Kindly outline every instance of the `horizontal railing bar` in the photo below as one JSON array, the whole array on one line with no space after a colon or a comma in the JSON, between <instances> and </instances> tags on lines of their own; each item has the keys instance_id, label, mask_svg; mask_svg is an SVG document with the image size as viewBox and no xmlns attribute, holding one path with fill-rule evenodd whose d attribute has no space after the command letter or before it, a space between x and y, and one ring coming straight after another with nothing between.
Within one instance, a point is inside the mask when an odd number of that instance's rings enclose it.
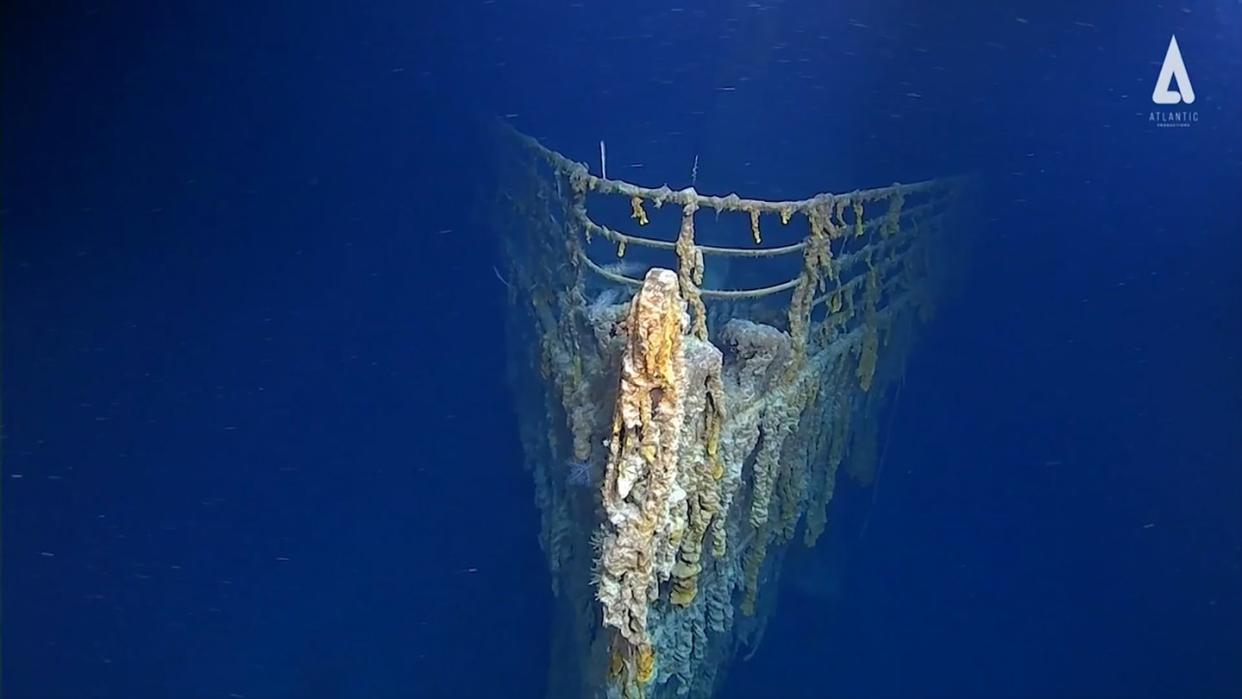
<instances>
[{"instance_id":1,"label":"horizontal railing bar","mask_svg":"<svg viewBox=\"0 0 1242 699\"><path fill-rule=\"evenodd\" d=\"M625 244L664 250L676 250L676 241L667 241L626 234L593 221L580 209L575 209L575 215L579 222L593 235L598 235L611 241ZM694 246L706 256L744 257L752 258L778 256L798 252L805 248L806 240L801 242L774 248L744 248L698 245ZM920 215L940 205L938 201L921 204L901 211L901 217ZM870 230L883 224L887 213L880 213L864 222L864 229ZM853 235L848 227L845 239Z\"/></svg>"},{"instance_id":2,"label":"horizontal railing bar","mask_svg":"<svg viewBox=\"0 0 1242 699\"><path fill-rule=\"evenodd\" d=\"M573 161L561 154L545 147L535 139L519 132L507 124L501 122L518 140L539 154L556 169L581 182L587 190L603 194L615 194L649 200L659 204L672 203L684 206L693 204L700 208L710 208L720 211L756 211L760 213L800 212L840 199L863 202L885 199L898 192L908 194L949 187L957 178L934 179L905 184L898 183L883 187L857 190L846 193L821 193L805 199L776 201L742 198L735 194L720 196L701 195L692 187L674 191L666 185L658 188L644 187L620 180L608 179L591 174L585 164Z\"/></svg>"}]
</instances>

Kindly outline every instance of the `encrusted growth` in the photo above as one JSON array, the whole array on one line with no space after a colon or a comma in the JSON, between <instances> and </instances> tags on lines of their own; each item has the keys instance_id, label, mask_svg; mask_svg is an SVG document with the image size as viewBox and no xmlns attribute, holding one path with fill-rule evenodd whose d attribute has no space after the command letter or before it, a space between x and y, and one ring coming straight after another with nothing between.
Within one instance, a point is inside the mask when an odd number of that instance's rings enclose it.
<instances>
[{"instance_id":1,"label":"encrusted growth","mask_svg":"<svg viewBox=\"0 0 1242 699\"><path fill-rule=\"evenodd\" d=\"M637 221L640 226L646 226L649 222L647 215L643 207L643 198L634 195L631 199L631 218Z\"/></svg>"},{"instance_id":2,"label":"encrusted growth","mask_svg":"<svg viewBox=\"0 0 1242 699\"><path fill-rule=\"evenodd\" d=\"M685 493L677 484L678 459L684 415L683 301L678 292L676 275L667 270L653 269L633 299L626 323L627 339L621 362L620 380L602 489L604 506L607 516L597 570L599 600L603 607L605 625L612 627L632 646L640 648L652 645L647 628L648 604L658 596L657 579L659 563L672 560L669 552L685 524L669 517L674 506L685 501Z\"/></svg>"}]
</instances>

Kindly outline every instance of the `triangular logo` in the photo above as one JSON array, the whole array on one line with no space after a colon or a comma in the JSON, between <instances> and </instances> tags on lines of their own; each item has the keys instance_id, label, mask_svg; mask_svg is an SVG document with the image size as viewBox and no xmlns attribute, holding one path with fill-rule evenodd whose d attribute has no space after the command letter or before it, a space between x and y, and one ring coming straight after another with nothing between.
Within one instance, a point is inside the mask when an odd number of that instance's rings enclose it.
<instances>
[{"instance_id":1,"label":"triangular logo","mask_svg":"<svg viewBox=\"0 0 1242 699\"><path fill-rule=\"evenodd\" d=\"M1190 104L1194 102L1195 96L1176 38L1172 35L1152 97L1154 103L1164 105L1171 105L1181 103ZM1177 80L1178 90L1171 89L1173 78Z\"/></svg>"}]
</instances>

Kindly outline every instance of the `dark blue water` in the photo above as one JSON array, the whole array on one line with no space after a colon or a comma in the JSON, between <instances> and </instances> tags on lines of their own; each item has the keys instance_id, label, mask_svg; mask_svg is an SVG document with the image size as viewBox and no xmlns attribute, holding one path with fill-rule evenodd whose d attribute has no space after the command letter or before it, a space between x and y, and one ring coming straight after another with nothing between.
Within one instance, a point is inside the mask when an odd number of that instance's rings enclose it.
<instances>
[{"instance_id":1,"label":"dark blue water","mask_svg":"<svg viewBox=\"0 0 1242 699\"><path fill-rule=\"evenodd\" d=\"M497 115L577 159L595 162L599 139L608 140L610 174L646 184L683 186L697 154L700 190L788 198L960 172L978 174L973 261L962 290L924 335L907 371L877 492L841 495L834 538L844 560L841 598L828 614L799 613L797 596L786 597L754 659L733 667L723 696L1197 697L1242 695L1242 36L1238 3L842 3L495 3L5 3L2 27L3 519L3 692L6 697L298 698L543 696L549 649L550 579L536 541L538 518L506 386L498 233L482 225L491 172L481 125ZM1153 125L1151 93L1171 34L1176 34L1195 88L1198 120L1186 129Z\"/></svg>"}]
</instances>

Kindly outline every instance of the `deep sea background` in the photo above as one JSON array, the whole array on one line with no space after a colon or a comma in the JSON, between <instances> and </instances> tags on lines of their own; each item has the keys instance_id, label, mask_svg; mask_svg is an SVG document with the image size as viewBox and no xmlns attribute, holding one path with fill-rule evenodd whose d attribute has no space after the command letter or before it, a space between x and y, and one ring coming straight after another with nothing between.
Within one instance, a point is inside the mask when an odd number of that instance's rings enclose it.
<instances>
[{"instance_id":1,"label":"deep sea background","mask_svg":"<svg viewBox=\"0 0 1242 699\"><path fill-rule=\"evenodd\" d=\"M831 516L842 587L833 604L786 594L757 655L734 666L723 697L1242 697L1242 5L1237 2L1093 3L917 2L528 2L443 2L5 3L0 21L0 223L2 227L3 357L3 695L9 699L90 697L340 699L349 697L542 697L549 650L550 585L506 382L498 235L482 225L490 158L481 125L498 116L576 159L594 163L599 139L608 141L610 174L643 184L685 186L692 157L700 155L699 191L785 198L968 171L978 175L972 264L962 290L927 330L909 365L877 494L846 490ZM1156 128L1150 95L1171 34L1176 34L1197 96L1192 128Z\"/></svg>"}]
</instances>

